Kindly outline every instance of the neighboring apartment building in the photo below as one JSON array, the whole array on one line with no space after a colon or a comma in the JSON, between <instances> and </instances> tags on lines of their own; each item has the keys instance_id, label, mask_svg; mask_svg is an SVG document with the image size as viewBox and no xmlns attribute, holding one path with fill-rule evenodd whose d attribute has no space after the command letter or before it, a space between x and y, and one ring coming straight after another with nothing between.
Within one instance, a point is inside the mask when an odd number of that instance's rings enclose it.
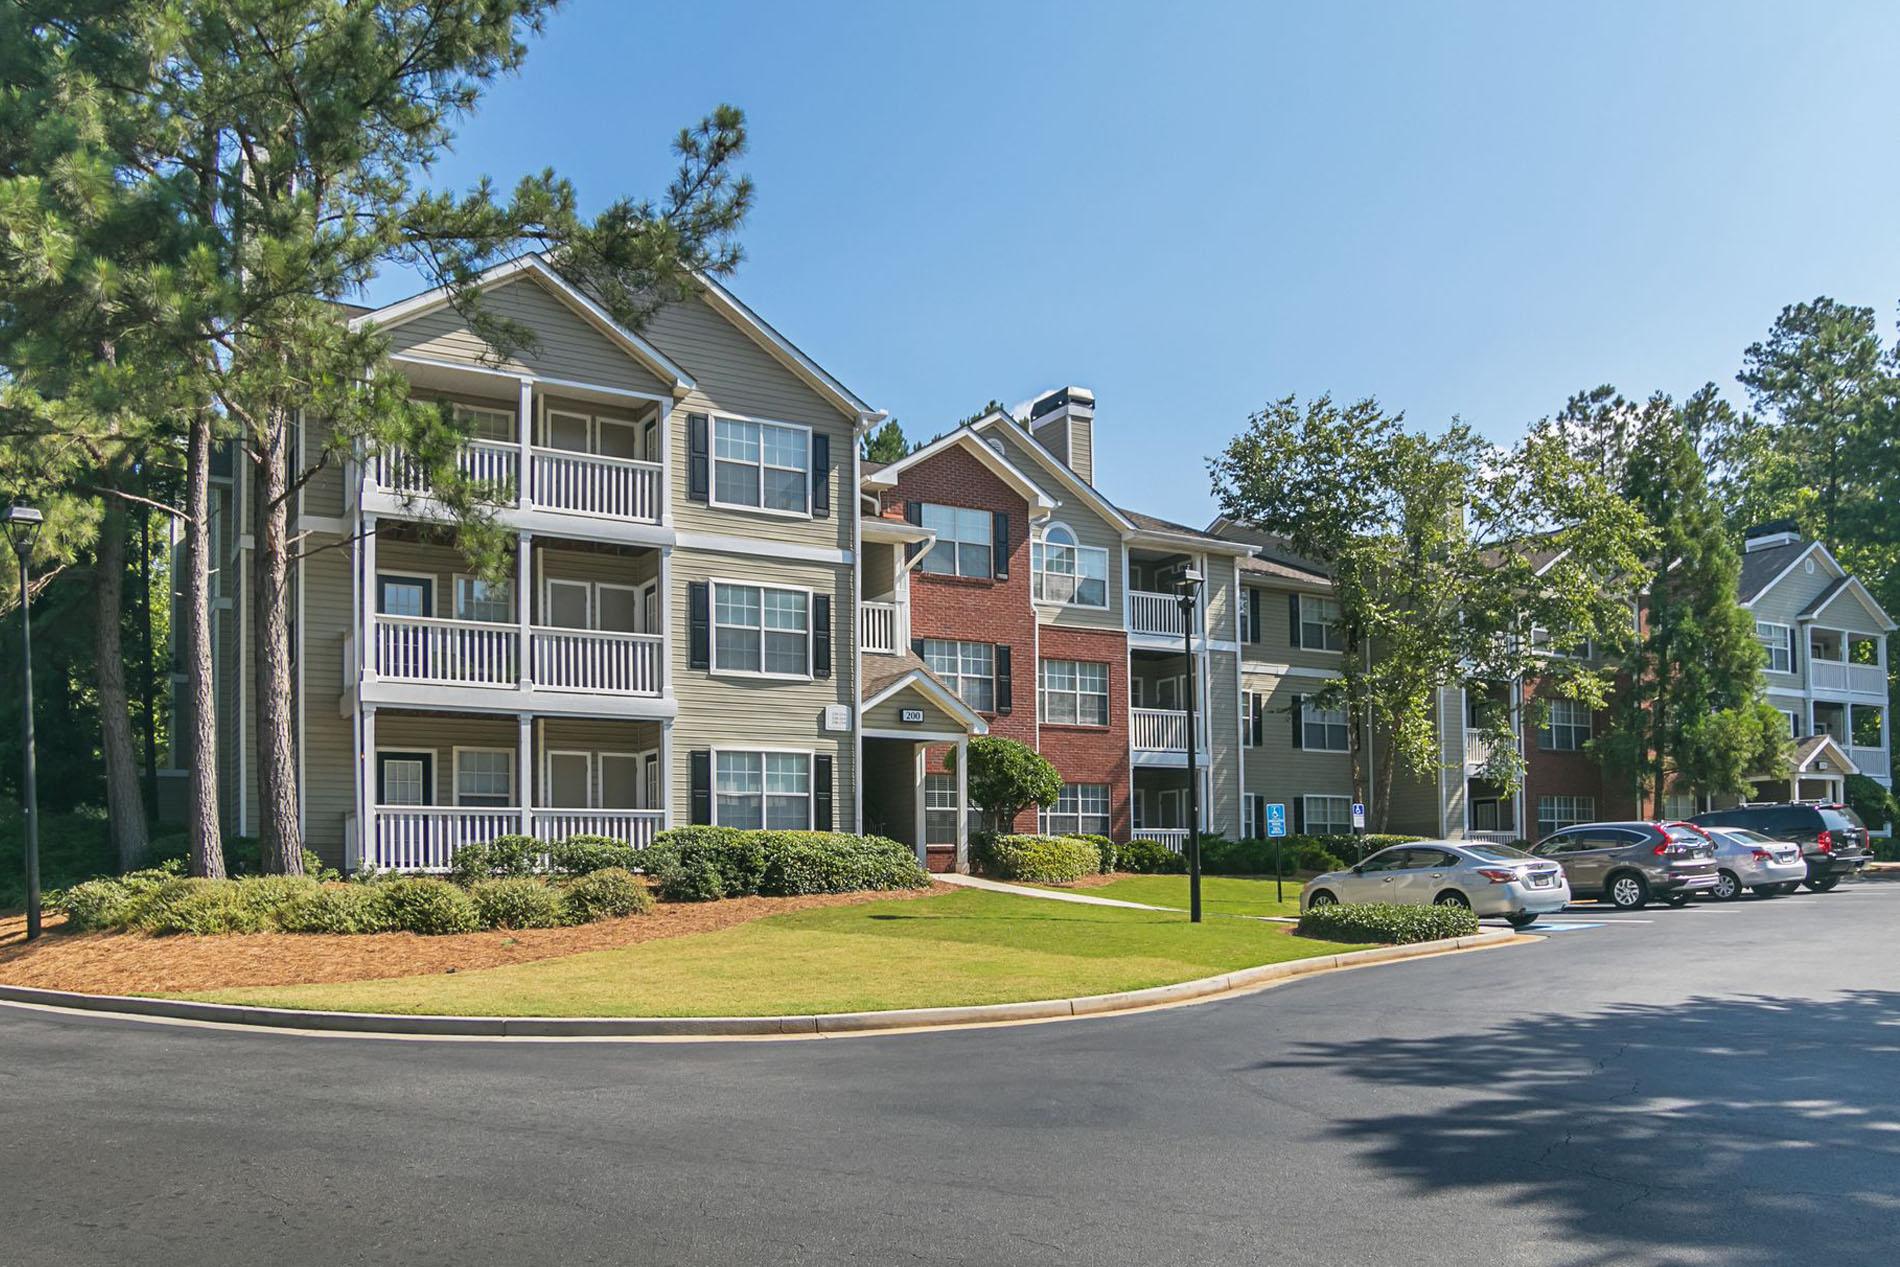
<instances>
[{"instance_id":1,"label":"neighboring apartment building","mask_svg":"<svg viewBox=\"0 0 1900 1267\"><path fill-rule=\"evenodd\" d=\"M301 493L292 532L310 533L296 575L294 643L301 808L306 842L330 863L407 869L442 868L458 844L517 831L553 839L587 831L642 844L673 822L854 830L860 818L857 439L881 417L717 284L658 313L637 336L534 256L495 270L484 280L484 304L535 332L535 349L498 359L438 291L354 316L385 331L416 396L451 401L472 425L463 467L504 490L496 519L515 541L512 574L497 582L472 575L421 473L399 453L370 454L321 471ZM219 653L227 831L249 832L257 820L255 734L245 690L252 664L247 612L249 490L241 479L225 495ZM886 703L932 709L939 734L982 733L983 721L921 674L879 678Z\"/></svg>"},{"instance_id":2,"label":"neighboring apartment building","mask_svg":"<svg viewBox=\"0 0 1900 1267\"><path fill-rule=\"evenodd\" d=\"M1144 837L1179 847L1188 825L1187 645L1175 585L1190 568L1204 576L1193 647L1201 726L1195 742L1203 826L1231 835L1241 831L1245 776L1240 760L1239 565L1253 548L1116 506L1094 487L1095 401L1091 392L1071 386L1039 397L1025 422L995 411L932 441L896 463L865 467L864 630L867 690L880 655L946 686L997 733L1037 749L1061 771L1065 787L1056 806L1022 815L1015 828ZM901 778L868 784L866 824L900 839L915 831L938 870L957 865L952 774L944 769L941 740L923 754L921 802L912 802ZM879 751L927 724L921 708L892 730L866 722L866 769L888 769L906 758Z\"/></svg>"}]
</instances>

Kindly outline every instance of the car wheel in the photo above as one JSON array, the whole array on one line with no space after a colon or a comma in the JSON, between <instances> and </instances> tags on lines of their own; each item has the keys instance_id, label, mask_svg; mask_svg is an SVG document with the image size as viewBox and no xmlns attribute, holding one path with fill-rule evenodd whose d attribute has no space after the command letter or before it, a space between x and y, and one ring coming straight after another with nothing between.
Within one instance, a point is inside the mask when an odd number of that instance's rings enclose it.
<instances>
[{"instance_id":1,"label":"car wheel","mask_svg":"<svg viewBox=\"0 0 1900 1267\"><path fill-rule=\"evenodd\" d=\"M1743 886L1736 874L1726 869L1719 872L1717 882L1709 891L1710 897L1723 901L1731 901L1739 898L1743 891Z\"/></svg>"},{"instance_id":2,"label":"car wheel","mask_svg":"<svg viewBox=\"0 0 1900 1267\"><path fill-rule=\"evenodd\" d=\"M1455 890L1448 890L1441 893L1434 898L1434 905L1438 906L1470 909L1470 903L1463 893Z\"/></svg>"},{"instance_id":3,"label":"car wheel","mask_svg":"<svg viewBox=\"0 0 1900 1267\"><path fill-rule=\"evenodd\" d=\"M1307 905L1309 910L1338 905L1336 896L1331 892L1323 889L1316 892L1309 897Z\"/></svg>"},{"instance_id":4,"label":"car wheel","mask_svg":"<svg viewBox=\"0 0 1900 1267\"><path fill-rule=\"evenodd\" d=\"M1802 881L1813 891L1819 893L1829 892L1838 886L1841 881L1840 876L1829 876L1821 878Z\"/></svg>"},{"instance_id":5,"label":"car wheel","mask_svg":"<svg viewBox=\"0 0 1900 1267\"><path fill-rule=\"evenodd\" d=\"M1539 916L1534 913L1511 914L1506 916L1507 921L1513 929L1521 930L1531 926L1538 920Z\"/></svg>"},{"instance_id":6,"label":"car wheel","mask_svg":"<svg viewBox=\"0 0 1900 1267\"><path fill-rule=\"evenodd\" d=\"M1640 876L1632 873L1622 873L1612 878L1606 888L1606 894L1614 907L1623 910L1640 910L1648 903L1649 897L1647 882Z\"/></svg>"}]
</instances>

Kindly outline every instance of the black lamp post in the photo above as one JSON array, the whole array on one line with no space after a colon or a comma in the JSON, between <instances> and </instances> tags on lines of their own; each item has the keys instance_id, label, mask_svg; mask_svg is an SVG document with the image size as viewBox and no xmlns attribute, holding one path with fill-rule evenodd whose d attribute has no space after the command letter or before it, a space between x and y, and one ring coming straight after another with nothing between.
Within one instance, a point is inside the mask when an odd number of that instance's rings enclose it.
<instances>
[{"instance_id":1,"label":"black lamp post","mask_svg":"<svg viewBox=\"0 0 1900 1267\"><path fill-rule=\"evenodd\" d=\"M1182 614L1187 671L1186 676L1188 810L1188 854L1190 885L1190 918L1195 924L1202 921L1199 809L1199 784L1196 754L1196 673L1194 635L1197 627L1196 602L1203 578L1199 570L1187 569L1177 583L1177 601Z\"/></svg>"},{"instance_id":2,"label":"black lamp post","mask_svg":"<svg viewBox=\"0 0 1900 1267\"><path fill-rule=\"evenodd\" d=\"M33 711L29 587L29 563L33 547L43 523L42 513L33 507L16 504L8 507L4 517L8 539L18 559L20 572L20 605L22 624L22 685L23 789L25 812L25 876L27 892L26 940L35 940L41 933L35 744Z\"/></svg>"}]
</instances>

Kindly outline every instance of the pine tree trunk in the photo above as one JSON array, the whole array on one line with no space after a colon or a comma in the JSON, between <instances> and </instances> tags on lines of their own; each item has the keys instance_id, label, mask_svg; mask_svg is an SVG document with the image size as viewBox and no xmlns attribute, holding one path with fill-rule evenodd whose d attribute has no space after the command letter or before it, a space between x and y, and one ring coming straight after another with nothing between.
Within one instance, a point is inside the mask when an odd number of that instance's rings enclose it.
<instances>
[{"instance_id":1,"label":"pine tree trunk","mask_svg":"<svg viewBox=\"0 0 1900 1267\"><path fill-rule=\"evenodd\" d=\"M1378 776L1380 784L1378 794L1378 824L1380 833L1387 833L1390 829L1389 817L1397 756L1396 745L1392 745L1382 766L1378 768Z\"/></svg>"},{"instance_id":2,"label":"pine tree trunk","mask_svg":"<svg viewBox=\"0 0 1900 1267\"><path fill-rule=\"evenodd\" d=\"M211 418L207 409L196 412L190 428L186 485L186 674L191 720L189 742L184 745L190 758L186 818L191 874L216 878L225 875L218 807L216 704L213 673L210 580L212 542L210 511Z\"/></svg>"},{"instance_id":3,"label":"pine tree trunk","mask_svg":"<svg viewBox=\"0 0 1900 1267\"><path fill-rule=\"evenodd\" d=\"M292 722L293 681L290 662L288 505L285 445L289 432L288 419L273 416L269 438L254 470L257 543L255 589L255 683L259 773L261 866L266 874L303 875L303 868Z\"/></svg>"},{"instance_id":4,"label":"pine tree trunk","mask_svg":"<svg viewBox=\"0 0 1900 1267\"><path fill-rule=\"evenodd\" d=\"M142 509L140 521L140 566L139 571L141 628L139 684L143 716L144 796L148 824L155 819L158 811L157 772L157 727L154 632L151 589L152 575L150 530L151 516L149 509Z\"/></svg>"},{"instance_id":5,"label":"pine tree trunk","mask_svg":"<svg viewBox=\"0 0 1900 1267\"><path fill-rule=\"evenodd\" d=\"M125 512L108 499L98 536L93 584L95 633L95 682L98 694L109 824L120 871L134 869L149 846L144 801L137 767L124 668L122 625L122 599L128 526Z\"/></svg>"}]
</instances>

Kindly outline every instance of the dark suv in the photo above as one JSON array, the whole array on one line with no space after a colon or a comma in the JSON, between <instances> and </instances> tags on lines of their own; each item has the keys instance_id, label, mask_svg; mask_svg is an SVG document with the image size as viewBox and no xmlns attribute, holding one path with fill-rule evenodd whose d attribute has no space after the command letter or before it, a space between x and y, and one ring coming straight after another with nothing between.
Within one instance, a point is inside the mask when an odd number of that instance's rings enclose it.
<instances>
[{"instance_id":1,"label":"dark suv","mask_svg":"<svg viewBox=\"0 0 1900 1267\"><path fill-rule=\"evenodd\" d=\"M1808 869L1806 880L1800 881L1816 892L1830 891L1844 879L1859 873L1872 858L1870 832L1852 809L1841 803L1804 802L1776 804L1746 804L1730 809L1698 814L1692 821L1699 825L1746 828L1776 840L1795 842L1801 846ZM1783 892L1792 892L1795 884L1787 884Z\"/></svg>"},{"instance_id":2,"label":"dark suv","mask_svg":"<svg viewBox=\"0 0 1900 1267\"><path fill-rule=\"evenodd\" d=\"M1629 821L1583 824L1559 830L1536 844L1530 853L1561 864L1574 896L1604 898L1622 910L1640 909L1654 898L1678 907L1698 893L1712 888L1719 882L1713 843L1701 831L1686 823Z\"/></svg>"}]
</instances>

